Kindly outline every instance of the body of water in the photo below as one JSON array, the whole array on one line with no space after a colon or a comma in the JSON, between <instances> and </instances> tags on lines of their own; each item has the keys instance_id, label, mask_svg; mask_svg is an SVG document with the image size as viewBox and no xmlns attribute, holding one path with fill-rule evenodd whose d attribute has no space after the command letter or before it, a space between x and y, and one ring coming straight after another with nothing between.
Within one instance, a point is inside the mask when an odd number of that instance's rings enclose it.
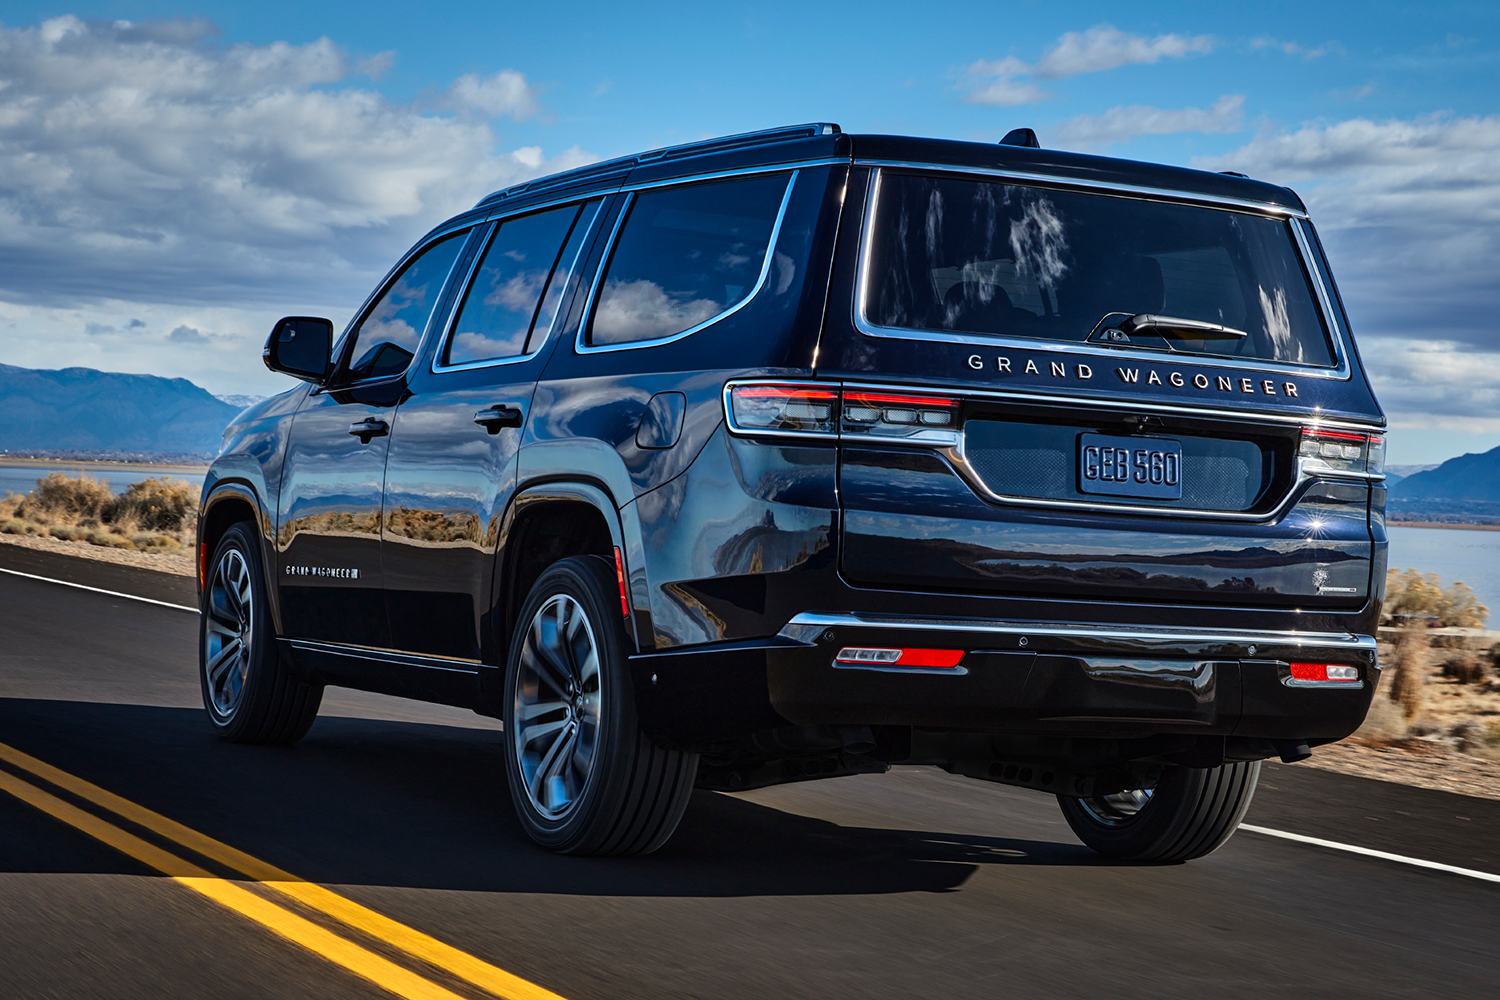
<instances>
[{"instance_id":1,"label":"body of water","mask_svg":"<svg viewBox=\"0 0 1500 1000\"><path fill-rule=\"evenodd\" d=\"M125 466L103 469L60 463L26 463L0 463L0 497L9 492L28 493L35 487L38 479L52 472L61 472L74 477L84 473L100 480L107 480L113 492L117 495L123 493L130 484L149 478L170 478L188 481L201 488L206 473L201 469L166 466L159 467Z\"/></svg>"},{"instance_id":2,"label":"body of water","mask_svg":"<svg viewBox=\"0 0 1500 1000\"><path fill-rule=\"evenodd\" d=\"M1473 589L1480 602L1491 610L1490 628L1500 621L1500 531L1404 527L1387 524L1390 542L1389 567L1399 569L1413 568L1425 573L1437 573L1445 587L1460 580Z\"/></svg>"}]
</instances>

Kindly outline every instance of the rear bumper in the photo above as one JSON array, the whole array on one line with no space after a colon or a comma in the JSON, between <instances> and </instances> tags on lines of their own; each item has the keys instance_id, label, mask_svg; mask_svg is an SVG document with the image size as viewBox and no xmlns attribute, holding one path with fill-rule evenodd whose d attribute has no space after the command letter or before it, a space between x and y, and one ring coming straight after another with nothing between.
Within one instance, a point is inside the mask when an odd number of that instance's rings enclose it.
<instances>
[{"instance_id":1,"label":"rear bumper","mask_svg":"<svg viewBox=\"0 0 1500 1000\"><path fill-rule=\"evenodd\" d=\"M1078 625L865 615L805 613L792 619L765 653L768 700L779 716L798 724L871 725L1123 737L1168 733L1325 741L1346 737L1364 721L1379 675L1374 638L1355 634ZM843 647L918 648L964 650L958 669L910 672L900 667L834 664ZM1360 680L1321 687L1291 684L1289 665L1296 660L1356 666Z\"/></svg>"}]
</instances>

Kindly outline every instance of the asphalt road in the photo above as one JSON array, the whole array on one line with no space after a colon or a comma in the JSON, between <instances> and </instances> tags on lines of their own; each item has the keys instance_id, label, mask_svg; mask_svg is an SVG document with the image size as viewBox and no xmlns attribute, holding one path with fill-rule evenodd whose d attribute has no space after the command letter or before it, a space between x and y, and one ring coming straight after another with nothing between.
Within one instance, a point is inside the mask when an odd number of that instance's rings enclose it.
<instances>
[{"instance_id":1,"label":"asphalt road","mask_svg":"<svg viewBox=\"0 0 1500 1000\"><path fill-rule=\"evenodd\" d=\"M339 897L569 999L625 997L1452 997L1500 995L1500 884L1243 832L1213 856L1181 867L1110 864L1077 844L1049 797L918 768L729 795L699 792L675 838L653 857L623 860L557 858L532 846L512 818L496 725L465 712L333 690L309 736L292 748L232 747L211 735L199 704L192 613L0 573L0 749L0 778L33 787L188 857L151 826L132 825L57 784L80 779L337 893ZM389 997L368 979L210 898L80 829L10 795L0 793L0 997ZM1500 803L1269 764L1247 823L1500 874ZM192 581L0 547L0 567L191 605ZM288 907L460 997L490 996L448 969L410 959L397 934L362 934L290 903ZM72 777L42 780L32 757ZM216 877L234 874L198 858Z\"/></svg>"}]
</instances>

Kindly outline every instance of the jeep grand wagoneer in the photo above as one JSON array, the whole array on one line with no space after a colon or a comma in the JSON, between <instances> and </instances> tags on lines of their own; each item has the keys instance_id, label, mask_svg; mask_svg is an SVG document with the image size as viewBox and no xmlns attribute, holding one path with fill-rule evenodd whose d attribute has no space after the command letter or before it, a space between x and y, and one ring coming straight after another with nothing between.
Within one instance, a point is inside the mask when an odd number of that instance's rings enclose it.
<instances>
[{"instance_id":1,"label":"jeep grand wagoneer","mask_svg":"<svg viewBox=\"0 0 1500 1000\"><path fill-rule=\"evenodd\" d=\"M998 145L873 135L813 124L674 147L584 167L500 191L434 229L400 259L337 338L328 320L292 316L275 325L264 360L304 384L248 410L230 427L205 485L201 529L203 690L210 720L227 740L289 743L309 728L327 683L428 699L503 718L510 791L522 824L537 842L565 853L651 852L671 835L694 788L733 790L921 764L1056 795L1073 830L1096 851L1131 859L1185 860L1209 853L1236 829L1266 757L1297 760L1359 726L1377 683L1375 631L1385 559L1382 415L1361 365L1319 238L1293 191L1249 178L1041 149L1025 129Z\"/></svg>"}]
</instances>

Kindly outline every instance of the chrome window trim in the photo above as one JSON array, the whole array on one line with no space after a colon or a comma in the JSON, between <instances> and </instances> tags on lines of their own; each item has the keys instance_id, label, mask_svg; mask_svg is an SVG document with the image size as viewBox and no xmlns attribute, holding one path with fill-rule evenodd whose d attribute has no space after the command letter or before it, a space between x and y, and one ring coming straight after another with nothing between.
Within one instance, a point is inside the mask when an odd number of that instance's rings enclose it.
<instances>
[{"instance_id":1,"label":"chrome window trim","mask_svg":"<svg viewBox=\"0 0 1500 1000\"><path fill-rule=\"evenodd\" d=\"M687 181L680 179L631 189L628 200L622 207L604 250L599 267L594 276L575 338L574 351L583 355L654 347L672 343L692 335L707 327L718 323L742 309L756 298L765 285L773 262L780 232L801 169L791 169L767 245L761 270L755 284L738 302L712 317L676 334L647 340L605 345L589 345L587 339L600 288L612 259L623 224L633 208L637 191L680 186L715 179L712 175L702 175ZM788 169L784 166L777 170L756 170L752 173L779 173ZM741 172L724 176L744 176Z\"/></svg>"},{"instance_id":2,"label":"chrome window trim","mask_svg":"<svg viewBox=\"0 0 1500 1000\"><path fill-rule=\"evenodd\" d=\"M1342 325L1337 322L1308 253L1305 238L1293 221L1307 218L1305 214L1254 202L1191 196L1182 193L1099 182L1064 183L1055 178L1015 172L888 161L856 161L875 167L863 208L852 310L853 325L861 334L873 337L1082 355L1100 359L1124 359L1160 363L1165 359L1212 368L1230 368L1345 381L1353 376ZM1326 331L1332 343L1335 365L1329 368L1274 361L1160 351L1108 348L1089 343L883 326L866 319L867 298L870 288L870 244L877 211L883 166L929 172L987 176L1097 192L1215 208L1248 210L1282 220L1291 226L1303 270L1311 282Z\"/></svg>"},{"instance_id":3,"label":"chrome window trim","mask_svg":"<svg viewBox=\"0 0 1500 1000\"><path fill-rule=\"evenodd\" d=\"M1102 639L1135 641L1288 646L1331 646L1374 653L1377 645L1374 637L1345 632L1315 632L1288 630L1211 629L1098 625L1091 626L1054 623L992 620L891 617L853 613L804 612L794 615L777 635L795 642L810 643L824 628L837 627L962 632L1031 636L1045 636L1092 640Z\"/></svg>"},{"instance_id":4,"label":"chrome window trim","mask_svg":"<svg viewBox=\"0 0 1500 1000\"><path fill-rule=\"evenodd\" d=\"M611 194L625 193L733 177L807 169L820 166L850 165L850 158L846 156L794 160L770 164L678 175L667 179L653 181L625 182L600 187L583 194L576 190L555 199L506 208L504 201L497 203L483 221L491 221L509 215L521 215L595 197L606 197ZM637 170L655 166L664 161L651 161L638 165Z\"/></svg>"},{"instance_id":5,"label":"chrome window trim","mask_svg":"<svg viewBox=\"0 0 1500 1000\"><path fill-rule=\"evenodd\" d=\"M488 220L479 220L446 227L437 231L411 248L386 274L355 312L336 342L330 357L342 357L349 337L366 316L368 309L389 287L392 277L400 272L409 261L444 238L468 230L471 239L474 231L486 225ZM311 395L381 384L407 378L411 374L431 335L437 310L461 260L463 247L457 255L440 289L437 303L427 321L407 368L398 374L387 375L331 386L315 386Z\"/></svg>"},{"instance_id":6,"label":"chrome window trim","mask_svg":"<svg viewBox=\"0 0 1500 1000\"><path fill-rule=\"evenodd\" d=\"M1114 182L1064 177L997 168L896 160L856 158L854 164L879 168L909 169L927 172L1006 178L1030 185L1104 192L1131 195L1141 199L1244 209L1266 215L1285 218L1297 217L1306 218L1307 212L1266 202Z\"/></svg>"},{"instance_id":7,"label":"chrome window trim","mask_svg":"<svg viewBox=\"0 0 1500 1000\"><path fill-rule=\"evenodd\" d=\"M523 363L536 357L550 342L564 311L560 306L535 350L525 354L449 365L441 364L440 359L451 341L462 305L461 298L456 301L446 321L441 339L433 356L430 369L435 374L474 370ZM569 202L561 201L552 206L487 221L494 224L492 231L484 240L484 244L475 254L461 288L462 294L467 294L485 255L505 222L513 218L522 218L538 212L566 206ZM598 197L592 216L585 220L581 218L574 224L585 227L568 272L571 282L575 268L587 249L587 242L601 214L605 198ZM585 207L593 197L574 202ZM548 279L562 262L560 255ZM572 235L571 229L559 255Z\"/></svg>"}]
</instances>

